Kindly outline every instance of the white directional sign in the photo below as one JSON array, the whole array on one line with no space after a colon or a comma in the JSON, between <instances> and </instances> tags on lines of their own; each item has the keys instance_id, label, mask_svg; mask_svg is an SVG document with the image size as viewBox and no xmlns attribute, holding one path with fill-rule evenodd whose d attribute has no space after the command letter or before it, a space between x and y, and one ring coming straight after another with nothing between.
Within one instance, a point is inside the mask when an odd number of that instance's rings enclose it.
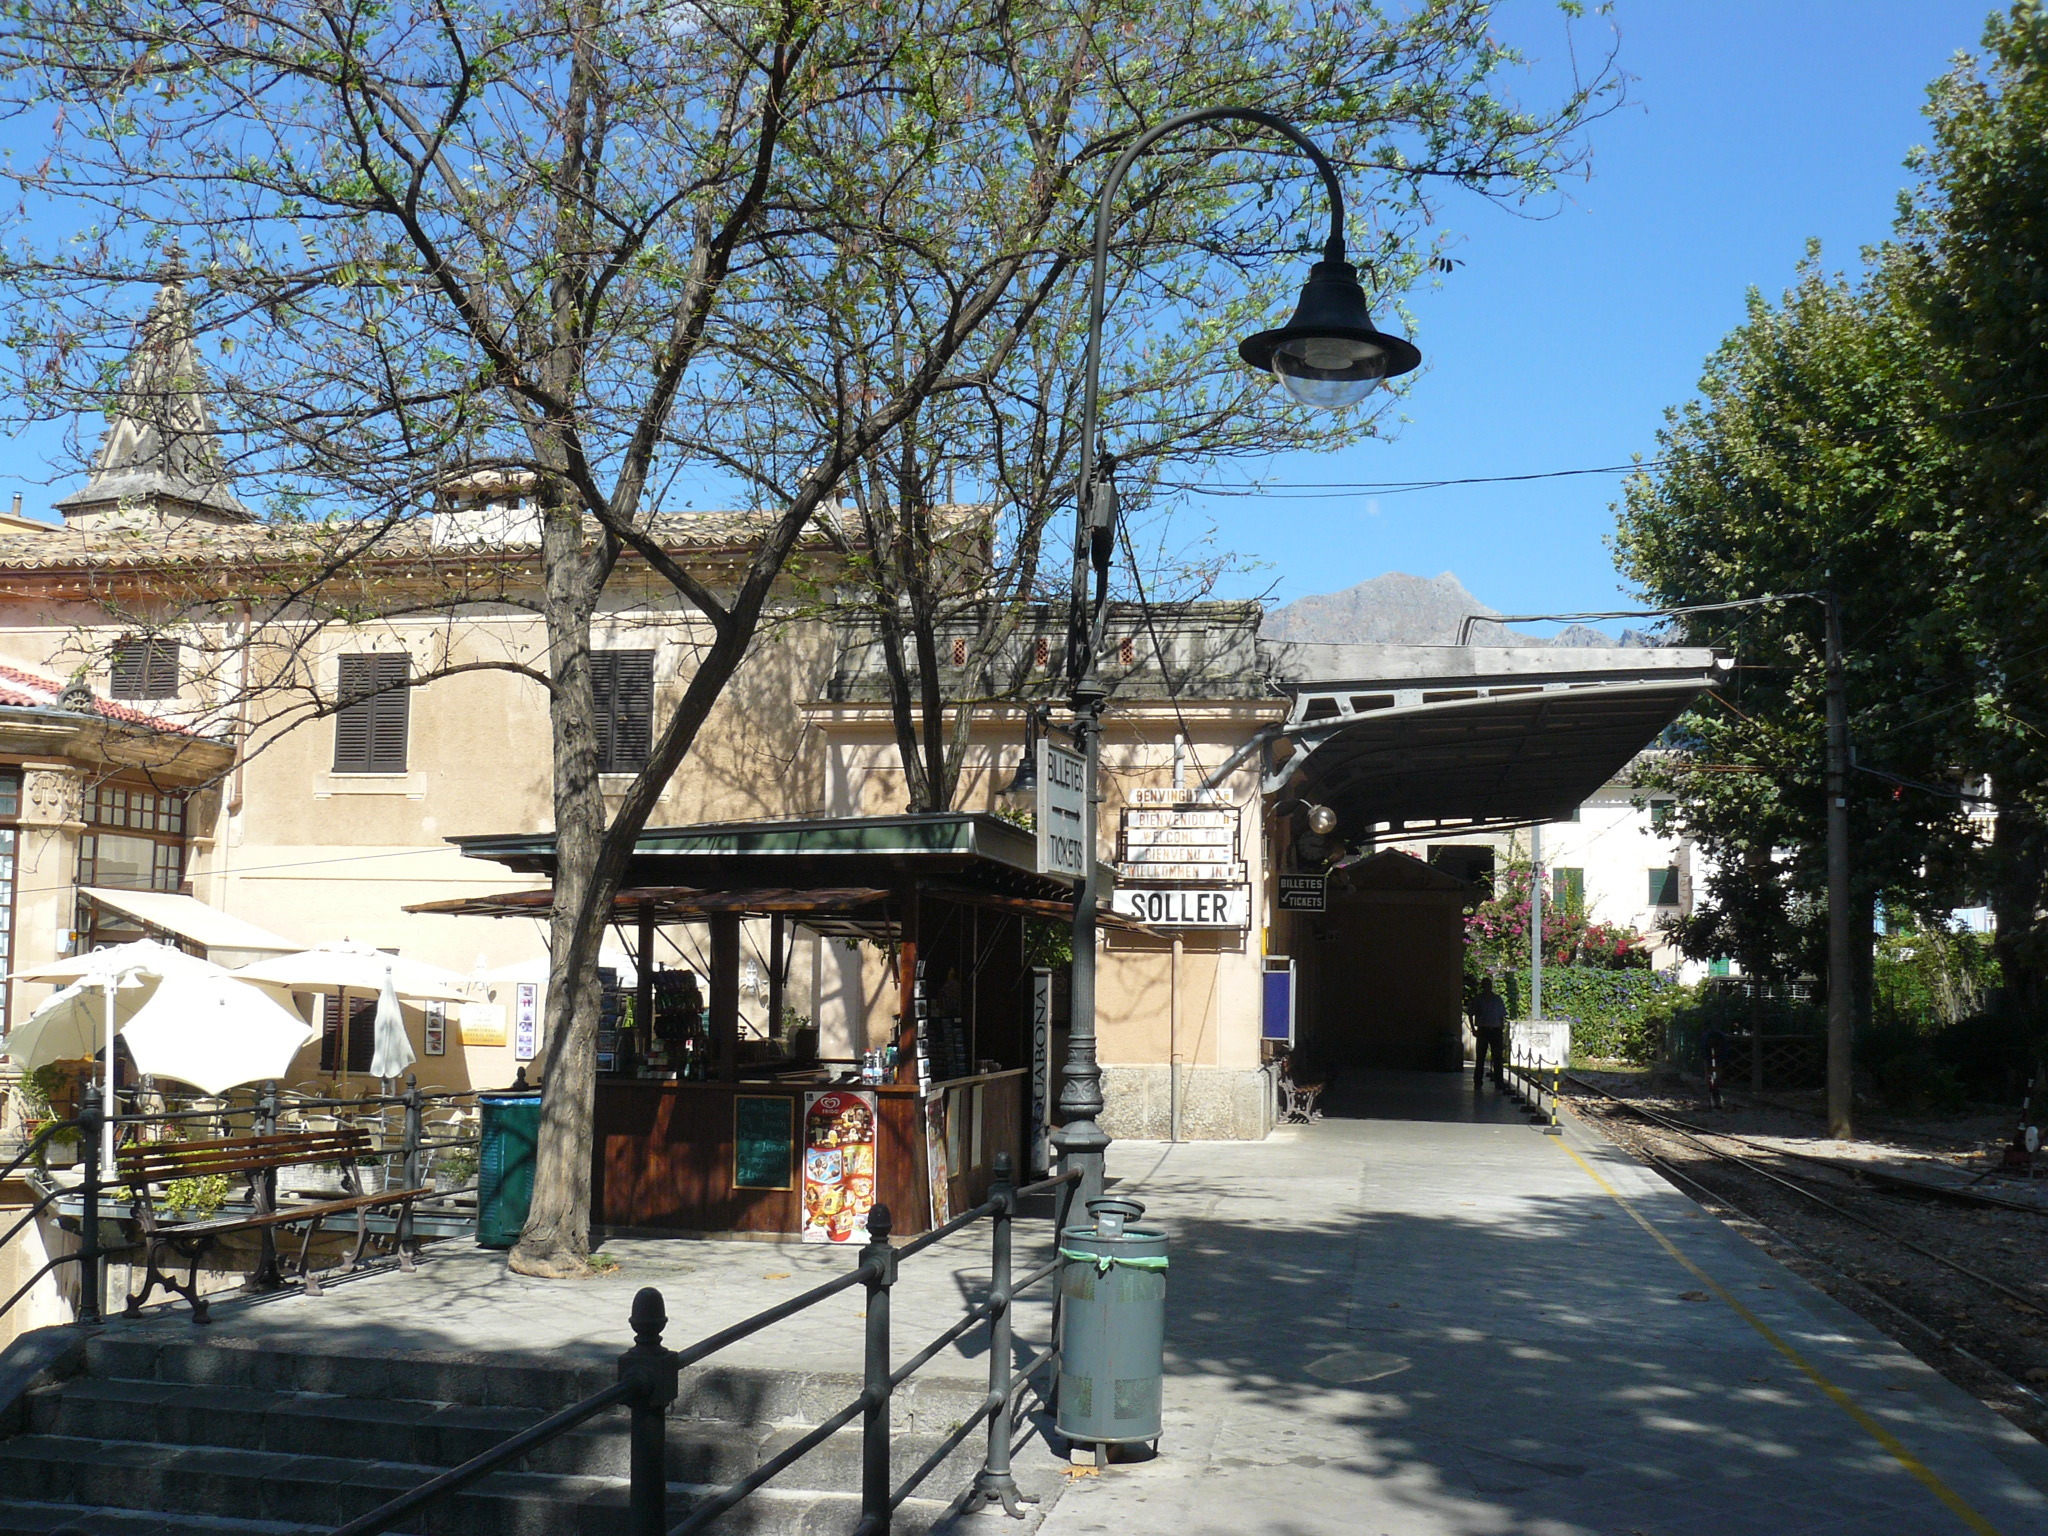
<instances>
[{"instance_id":1,"label":"white directional sign","mask_svg":"<svg viewBox=\"0 0 2048 1536\"><path fill-rule=\"evenodd\" d=\"M1118 871L1123 879L1135 882L1197 881L1220 886L1244 884L1248 876L1238 853L1239 818L1237 809L1217 799L1214 791L1186 790L1141 790L1132 792L1132 804L1123 811ZM1179 797L1179 803L1168 803L1167 796Z\"/></svg>"},{"instance_id":2,"label":"white directional sign","mask_svg":"<svg viewBox=\"0 0 2048 1536\"><path fill-rule=\"evenodd\" d=\"M1248 928L1250 905L1248 886L1136 888L1120 885L1112 898L1115 912L1147 926L1201 928Z\"/></svg>"},{"instance_id":3,"label":"white directional sign","mask_svg":"<svg viewBox=\"0 0 2048 1536\"><path fill-rule=\"evenodd\" d=\"M1076 879L1086 878L1093 851L1088 845L1090 820L1087 814L1085 761L1081 755L1042 739L1038 742L1036 823L1038 872Z\"/></svg>"}]
</instances>

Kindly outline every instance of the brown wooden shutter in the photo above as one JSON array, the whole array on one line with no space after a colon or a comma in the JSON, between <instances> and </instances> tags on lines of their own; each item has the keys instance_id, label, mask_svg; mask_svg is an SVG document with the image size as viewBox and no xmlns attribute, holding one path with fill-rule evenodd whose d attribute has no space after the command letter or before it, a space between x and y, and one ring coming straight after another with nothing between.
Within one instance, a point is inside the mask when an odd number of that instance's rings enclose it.
<instances>
[{"instance_id":1,"label":"brown wooden shutter","mask_svg":"<svg viewBox=\"0 0 2048 1536\"><path fill-rule=\"evenodd\" d=\"M387 654L374 657L373 683L380 690L370 702L374 709L370 758L372 772L403 773L407 768L410 690L408 686L410 659L405 653Z\"/></svg>"},{"instance_id":2,"label":"brown wooden shutter","mask_svg":"<svg viewBox=\"0 0 2048 1536\"><path fill-rule=\"evenodd\" d=\"M406 771L409 721L409 656L404 653L340 656L337 693L344 706L336 713L334 772L400 773Z\"/></svg>"},{"instance_id":3,"label":"brown wooden shutter","mask_svg":"<svg viewBox=\"0 0 2048 1536\"><path fill-rule=\"evenodd\" d=\"M592 650L589 659L592 685L593 715L592 723L598 769L601 773L611 771L614 746L614 704L617 676L617 652Z\"/></svg>"},{"instance_id":4,"label":"brown wooden shutter","mask_svg":"<svg viewBox=\"0 0 2048 1536\"><path fill-rule=\"evenodd\" d=\"M614 670L610 768L615 772L636 771L646 765L650 753L653 704L653 651L640 650L613 652Z\"/></svg>"},{"instance_id":5,"label":"brown wooden shutter","mask_svg":"<svg viewBox=\"0 0 2048 1536\"><path fill-rule=\"evenodd\" d=\"M145 697L146 652L143 643L135 640L120 642L114 653L111 672L110 695L117 699L132 699Z\"/></svg>"},{"instance_id":6,"label":"brown wooden shutter","mask_svg":"<svg viewBox=\"0 0 2048 1536\"><path fill-rule=\"evenodd\" d=\"M174 640L151 638L131 638L120 643L115 650L111 672L110 695L119 699L153 699L174 697L178 693L180 670L180 644Z\"/></svg>"}]
</instances>

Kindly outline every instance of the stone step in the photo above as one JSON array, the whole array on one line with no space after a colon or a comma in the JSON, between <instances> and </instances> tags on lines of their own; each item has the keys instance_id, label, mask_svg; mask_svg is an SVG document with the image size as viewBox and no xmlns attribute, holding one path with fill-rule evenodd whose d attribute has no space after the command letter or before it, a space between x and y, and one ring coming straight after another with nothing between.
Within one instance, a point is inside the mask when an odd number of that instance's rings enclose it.
<instances>
[{"instance_id":1,"label":"stone step","mask_svg":"<svg viewBox=\"0 0 2048 1536\"><path fill-rule=\"evenodd\" d=\"M553 1412L612 1384L617 1375L614 1363L567 1364L522 1357L455 1357L425 1354L355 1354L284 1350L230 1337L169 1338L112 1328L87 1343L87 1373L90 1377L311 1394L385 1402L405 1401ZM722 1366L712 1361L684 1371L673 1418L751 1425L812 1424L830 1416L860 1392L863 1382L853 1373ZM942 1433L976 1411L985 1395L985 1384L954 1378L919 1377L899 1388L892 1399L892 1420L898 1428Z\"/></svg>"},{"instance_id":2,"label":"stone step","mask_svg":"<svg viewBox=\"0 0 2048 1536\"><path fill-rule=\"evenodd\" d=\"M76 1439L211 1447L438 1467L454 1466L484 1452L544 1417L538 1410L260 1391L252 1388L84 1377L30 1394L28 1427L32 1433ZM714 1487L737 1481L808 1431L809 1425L757 1425L670 1417L667 1433L670 1480ZM535 1450L517 1470L547 1473L623 1477L629 1472L626 1409L609 1412ZM861 1463L858 1427L839 1432L783 1475L792 1486L831 1489L858 1488ZM984 1432L970 1432L919 1489L925 1495L947 1499L971 1484L985 1444ZM936 1429L897 1428L891 1440L897 1478L915 1470L966 1416Z\"/></svg>"},{"instance_id":3,"label":"stone step","mask_svg":"<svg viewBox=\"0 0 2048 1536\"><path fill-rule=\"evenodd\" d=\"M80 1505L97 1511L161 1512L226 1521L252 1521L332 1529L428 1479L436 1469L423 1466L209 1446L165 1446L31 1433L0 1442L0 1485L28 1506ZM628 1486L622 1477L502 1472L455 1494L400 1528L411 1536L614 1536L624 1522ZM770 1490L749 1499L718 1522L721 1536L790 1536L851 1527L858 1519L859 1497L851 1493ZM912 1536L930 1530L947 1507L937 1500L911 1499L899 1508L894 1529ZM671 1519L682 1517L707 1490L674 1483L669 1499Z\"/></svg>"},{"instance_id":4,"label":"stone step","mask_svg":"<svg viewBox=\"0 0 2048 1536\"><path fill-rule=\"evenodd\" d=\"M161 1511L143 1511L10 1500L0 1506L0 1536L46 1536L57 1531L78 1531L93 1536L203 1536L320 1536L326 1536L332 1527L281 1522L231 1519L215 1515L184 1515Z\"/></svg>"}]
</instances>

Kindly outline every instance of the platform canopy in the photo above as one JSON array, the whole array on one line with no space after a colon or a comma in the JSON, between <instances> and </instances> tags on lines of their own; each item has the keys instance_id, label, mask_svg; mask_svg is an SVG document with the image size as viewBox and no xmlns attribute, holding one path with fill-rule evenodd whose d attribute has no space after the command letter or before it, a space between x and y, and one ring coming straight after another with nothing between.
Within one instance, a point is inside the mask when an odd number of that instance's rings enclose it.
<instances>
[{"instance_id":1,"label":"platform canopy","mask_svg":"<svg viewBox=\"0 0 2048 1536\"><path fill-rule=\"evenodd\" d=\"M913 894L1056 921L1070 920L1072 886L1066 879L1038 873L1033 834L997 817L970 813L927 813L896 816L737 822L645 830L637 841L624 886L613 900L616 921L644 917L663 923L702 921L714 916L789 917L827 935L888 939L896 936L903 902ZM552 875L556 858L554 835L539 833L451 838L466 855L494 860L516 871ZM417 904L407 911L450 915L537 916L547 912L552 892L538 889ZM1103 906L1097 916L1105 926L1130 926Z\"/></svg>"},{"instance_id":2,"label":"platform canopy","mask_svg":"<svg viewBox=\"0 0 2048 1536\"><path fill-rule=\"evenodd\" d=\"M1331 647L1332 657L1306 657L1322 673L1283 684L1294 699L1289 719L1276 733L1291 749L1265 779L1267 793L1331 806L1349 829L1472 830L1567 818L1685 712L1718 675L1714 653L1700 649L1510 648L1388 645Z\"/></svg>"}]
</instances>

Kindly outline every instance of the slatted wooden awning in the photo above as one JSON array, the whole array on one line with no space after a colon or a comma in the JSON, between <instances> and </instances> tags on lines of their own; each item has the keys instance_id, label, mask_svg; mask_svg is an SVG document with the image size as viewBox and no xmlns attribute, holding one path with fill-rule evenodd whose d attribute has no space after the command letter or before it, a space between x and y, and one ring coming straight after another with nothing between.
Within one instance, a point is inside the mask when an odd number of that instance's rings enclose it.
<instances>
[{"instance_id":1,"label":"slatted wooden awning","mask_svg":"<svg viewBox=\"0 0 2048 1536\"><path fill-rule=\"evenodd\" d=\"M613 921L637 922L644 913L659 925L701 921L720 915L764 918L784 915L828 936L889 940L900 935L890 890L872 887L801 889L778 887L711 891L692 887L644 887L620 891L613 899ZM403 908L410 913L496 917L541 917L549 911L554 893L549 888L423 902ZM1071 903L979 890L947 883L923 885L923 894L929 898L1059 922L1071 921ZM1097 915L1102 926L1137 932L1149 931L1105 909Z\"/></svg>"}]
</instances>

